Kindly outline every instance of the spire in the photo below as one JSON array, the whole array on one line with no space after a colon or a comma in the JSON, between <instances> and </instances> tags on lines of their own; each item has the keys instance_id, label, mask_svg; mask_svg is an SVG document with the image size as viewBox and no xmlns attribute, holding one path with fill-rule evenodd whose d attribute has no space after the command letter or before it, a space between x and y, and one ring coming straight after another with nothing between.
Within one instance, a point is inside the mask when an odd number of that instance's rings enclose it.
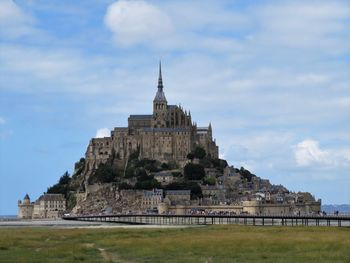
<instances>
[{"instance_id":1,"label":"spire","mask_svg":"<svg viewBox=\"0 0 350 263\"><path fill-rule=\"evenodd\" d=\"M154 99L154 102L167 102L165 95L163 91L163 83L162 79L161 64L161 60L159 63L159 72L158 85L157 89L158 88L156 95Z\"/></svg>"},{"instance_id":2,"label":"spire","mask_svg":"<svg viewBox=\"0 0 350 263\"><path fill-rule=\"evenodd\" d=\"M161 61L159 61L159 71L158 86L158 90L163 90L162 74L161 69Z\"/></svg>"}]
</instances>

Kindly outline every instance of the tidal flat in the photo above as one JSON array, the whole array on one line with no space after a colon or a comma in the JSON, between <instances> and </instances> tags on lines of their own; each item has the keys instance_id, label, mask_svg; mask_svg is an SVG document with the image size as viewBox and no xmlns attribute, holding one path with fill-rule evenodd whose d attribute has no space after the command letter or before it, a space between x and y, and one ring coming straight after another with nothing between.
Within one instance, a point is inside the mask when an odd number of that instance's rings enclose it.
<instances>
[{"instance_id":1,"label":"tidal flat","mask_svg":"<svg viewBox=\"0 0 350 263\"><path fill-rule=\"evenodd\" d=\"M0 228L0 262L153 262L205 262L209 263L218 262L308 262L350 262L350 228L324 227L267 227L226 225L224 226L212 226L189 228L65 228L39 227Z\"/></svg>"}]
</instances>

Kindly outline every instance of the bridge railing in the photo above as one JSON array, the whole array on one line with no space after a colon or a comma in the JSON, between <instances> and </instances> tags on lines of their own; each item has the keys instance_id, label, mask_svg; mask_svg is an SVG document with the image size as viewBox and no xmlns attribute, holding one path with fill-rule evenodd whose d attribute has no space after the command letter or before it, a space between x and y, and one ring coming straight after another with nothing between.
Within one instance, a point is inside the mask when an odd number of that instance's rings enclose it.
<instances>
[{"instance_id":1,"label":"bridge railing","mask_svg":"<svg viewBox=\"0 0 350 263\"><path fill-rule=\"evenodd\" d=\"M269 225L273 226L277 225L286 226L346 226L350 227L350 216L334 215L302 215L298 216L292 215L249 215L245 214L235 215L166 215L144 214L118 214L116 215L91 215L71 216L63 217L63 219L68 220L88 221L131 224L165 225L203 225L226 224L260 225L265 226Z\"/></svg>"}]
</instances>

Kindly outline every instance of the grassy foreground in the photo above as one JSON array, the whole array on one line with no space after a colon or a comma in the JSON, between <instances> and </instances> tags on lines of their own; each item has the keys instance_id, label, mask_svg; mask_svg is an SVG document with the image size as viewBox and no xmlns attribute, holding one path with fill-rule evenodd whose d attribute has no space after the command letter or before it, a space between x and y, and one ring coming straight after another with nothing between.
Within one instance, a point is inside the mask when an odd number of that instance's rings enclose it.
<instances>
[{"instance_id":1,"label":"grassy foreground","mask_svg":"<svg viewBox=\"0 0 350 263\"><path fill-rule=\"evenodd\" d=\"M0 262L192 262L299 262L350 262L350 229L343 228L305 227L267 227L237 226L232 225L228 226L215 226L196 228L172 229L65 229L39 228L0 228Z\"/></svg>"}]
</instances>

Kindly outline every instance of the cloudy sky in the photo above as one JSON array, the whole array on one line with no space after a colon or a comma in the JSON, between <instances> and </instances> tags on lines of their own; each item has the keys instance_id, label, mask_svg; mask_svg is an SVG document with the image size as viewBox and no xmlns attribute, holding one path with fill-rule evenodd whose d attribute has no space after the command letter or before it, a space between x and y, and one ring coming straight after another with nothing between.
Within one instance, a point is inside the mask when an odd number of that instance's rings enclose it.
<instances>
[{"instance_id":1,"label":"cloudy sky","mask_svg":"<svg viewBox=\"0 0 350 263\"><path fill-rule=\"evenodd\" d=\"M212 123L214 135L220 148L220 155L236 167L243 166L261 177L270 179L271 183L282 184L294 191L309 191L328 204L350 203L350 1L153 1L133 1L87 0L81 1L47 0L0 0L0 214L16 214L18 201L28 192L34 200L66 171L72 172L75 161L84 155L90 138L104 134L116 126L126 126L128 114L150 114L157 84L158 62L162 60L165 91L169 104L180 104L191 112L193 118L201 127Z\"/></svg>"}]
</instances>

